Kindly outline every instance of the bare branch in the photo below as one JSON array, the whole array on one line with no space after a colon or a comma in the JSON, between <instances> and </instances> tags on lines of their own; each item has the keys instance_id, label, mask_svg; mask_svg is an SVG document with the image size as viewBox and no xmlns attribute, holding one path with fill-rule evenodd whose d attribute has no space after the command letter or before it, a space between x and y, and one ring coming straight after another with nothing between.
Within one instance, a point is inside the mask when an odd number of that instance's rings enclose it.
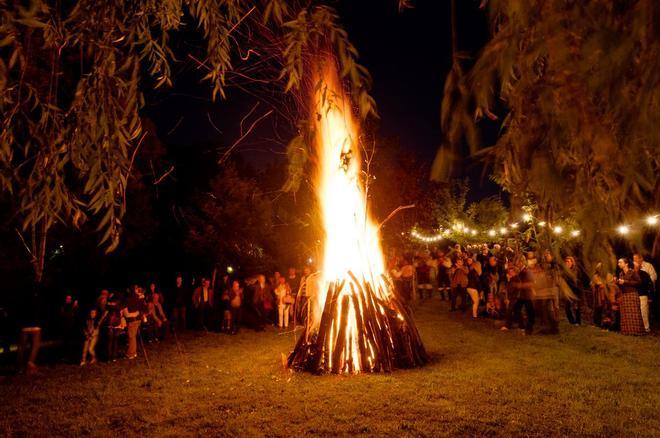
<instances>
[{"instance_id":1,"label":"bare branch","mask_svg":"<svg viewBox=\"0 0 660 438\"><path fill-rule=\"evenodd\" d=\"M252 123L248 130L243 134L223 153L222 157L218 160L218 164L222 164L227 159L229 155L232 151L246 136L250 134L257 124L263 119L273 113L273 110L270 110L267 112Z\"/></svg>"},{"instance_id":2,"label":"bare branch","mask_svg":"<svg viewBox=\"0 0 660 438\"><path fill-rule=\"evenodd\" d=\"M174 171L175 168L173 164L168 171L167 171L157 179L155 180L153 184L156 185L157 185L165 178Z\"/></svg>"},{"instance_id":3,"label":"bare branch","mask_svg":"<svg viewBox=\"0 0 660 438\"><path fill-rule=\"evenodd\" d=\"M224 133L215 125L210 116L210 113L207 112L207 117L211 125L218 133L222 135Z\"/></svg>"},{"instance_id":4,"label":"bare branch","mask_svg":"<svg viewBox=\"0 0 660 438\"><path fill-rule=\"evenodd\" d=\"M390 220L393 217L399 212L406 209L414 208L417 206L414 204L409 204L411 205L400 206L398 207L393 211L379 224L378 229L379 230L384 226L386 222Z\"/></svg>"}]
</instances>

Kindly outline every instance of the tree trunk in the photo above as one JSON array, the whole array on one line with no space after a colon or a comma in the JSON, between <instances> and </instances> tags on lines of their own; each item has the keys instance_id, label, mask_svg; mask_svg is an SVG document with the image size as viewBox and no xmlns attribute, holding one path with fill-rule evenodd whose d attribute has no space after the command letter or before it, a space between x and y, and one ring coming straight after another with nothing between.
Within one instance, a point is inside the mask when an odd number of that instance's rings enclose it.
<instances>
[{"instance_id":1,"label":"tree trunk","mask_svg":"<svg viewBox=\"0 0 660 438\"><path fill-rule=\"evenodd\" d=\"M45 261L48 226L45 219L40 222L38 226L35 224L32 225L32 246L32 264L34 276L34 280L36 284L41 284L43 277Z\"/></svg>"}]
</instances>

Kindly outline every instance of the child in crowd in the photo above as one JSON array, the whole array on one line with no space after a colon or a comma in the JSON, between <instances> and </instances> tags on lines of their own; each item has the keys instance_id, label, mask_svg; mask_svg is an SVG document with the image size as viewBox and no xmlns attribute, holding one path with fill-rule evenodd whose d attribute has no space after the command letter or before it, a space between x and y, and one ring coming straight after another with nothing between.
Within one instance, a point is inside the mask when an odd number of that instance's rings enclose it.
<instances>
[{"instance_id":1,"label":"child in crowd","mask_svg":"<svg viewBox=\"0 0 660 438\"><path fill-rule=\"evenodd\" d=\"M94 308L89 311L88 317L85 322L84 331L85 340L83 345L82 358L79 366L83 366L87 363L92 364L96 363L96 354L95 350L98 337L101 320L97 318L97 310ZM90 359L88 363L87 361L88 355Z\"/></svg>"}]
</instances>

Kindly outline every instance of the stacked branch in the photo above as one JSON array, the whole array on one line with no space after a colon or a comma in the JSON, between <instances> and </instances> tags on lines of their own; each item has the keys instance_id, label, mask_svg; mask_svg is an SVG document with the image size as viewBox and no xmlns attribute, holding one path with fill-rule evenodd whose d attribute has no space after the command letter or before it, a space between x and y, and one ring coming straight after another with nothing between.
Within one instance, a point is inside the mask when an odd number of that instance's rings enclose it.
<instances>
[{"instance_id":1,"label":"stacked branch","mask_svg":"<svg viewBox=\"0 0 660 438\"><path fill-rule=\"evenodd\" d=\"M313 322L308 320L305 328L288 360L288 366L293 369L318 373L390 372L396 369L416 367L428 363L428 357L408 309L394 293L392 284L384 277L375 290L370 282L358 279L350 272L350 279L330 283L327 292L320 322L313 332L310 326Z\"/></svg>"}]
</instances>

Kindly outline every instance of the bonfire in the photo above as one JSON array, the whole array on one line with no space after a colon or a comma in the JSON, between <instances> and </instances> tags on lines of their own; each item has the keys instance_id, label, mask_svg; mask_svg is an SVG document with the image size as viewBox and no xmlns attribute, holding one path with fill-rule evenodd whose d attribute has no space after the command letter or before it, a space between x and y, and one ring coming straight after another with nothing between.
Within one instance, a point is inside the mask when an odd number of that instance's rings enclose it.
<instances>
[{"instance_id":1,"label":"bonfire","mask_svg":"<svg viewBox=\"0 0 660 438\"><path fill-rule=\"evenodd\" d=\"M369 216L358 134L359 128L354 119L351 104L342 87L334 62L326 62L311 94L317 159L316 190L325 234L322 264L320 274L314 277L316 294L308 301L309 308L304 330L288 360L289 367L314 372L351 373L385 371L422 365L427 361L427 356L409 309L396 294L392 283L385 271L378 226Z\"/></svg>"}]
</instances>

